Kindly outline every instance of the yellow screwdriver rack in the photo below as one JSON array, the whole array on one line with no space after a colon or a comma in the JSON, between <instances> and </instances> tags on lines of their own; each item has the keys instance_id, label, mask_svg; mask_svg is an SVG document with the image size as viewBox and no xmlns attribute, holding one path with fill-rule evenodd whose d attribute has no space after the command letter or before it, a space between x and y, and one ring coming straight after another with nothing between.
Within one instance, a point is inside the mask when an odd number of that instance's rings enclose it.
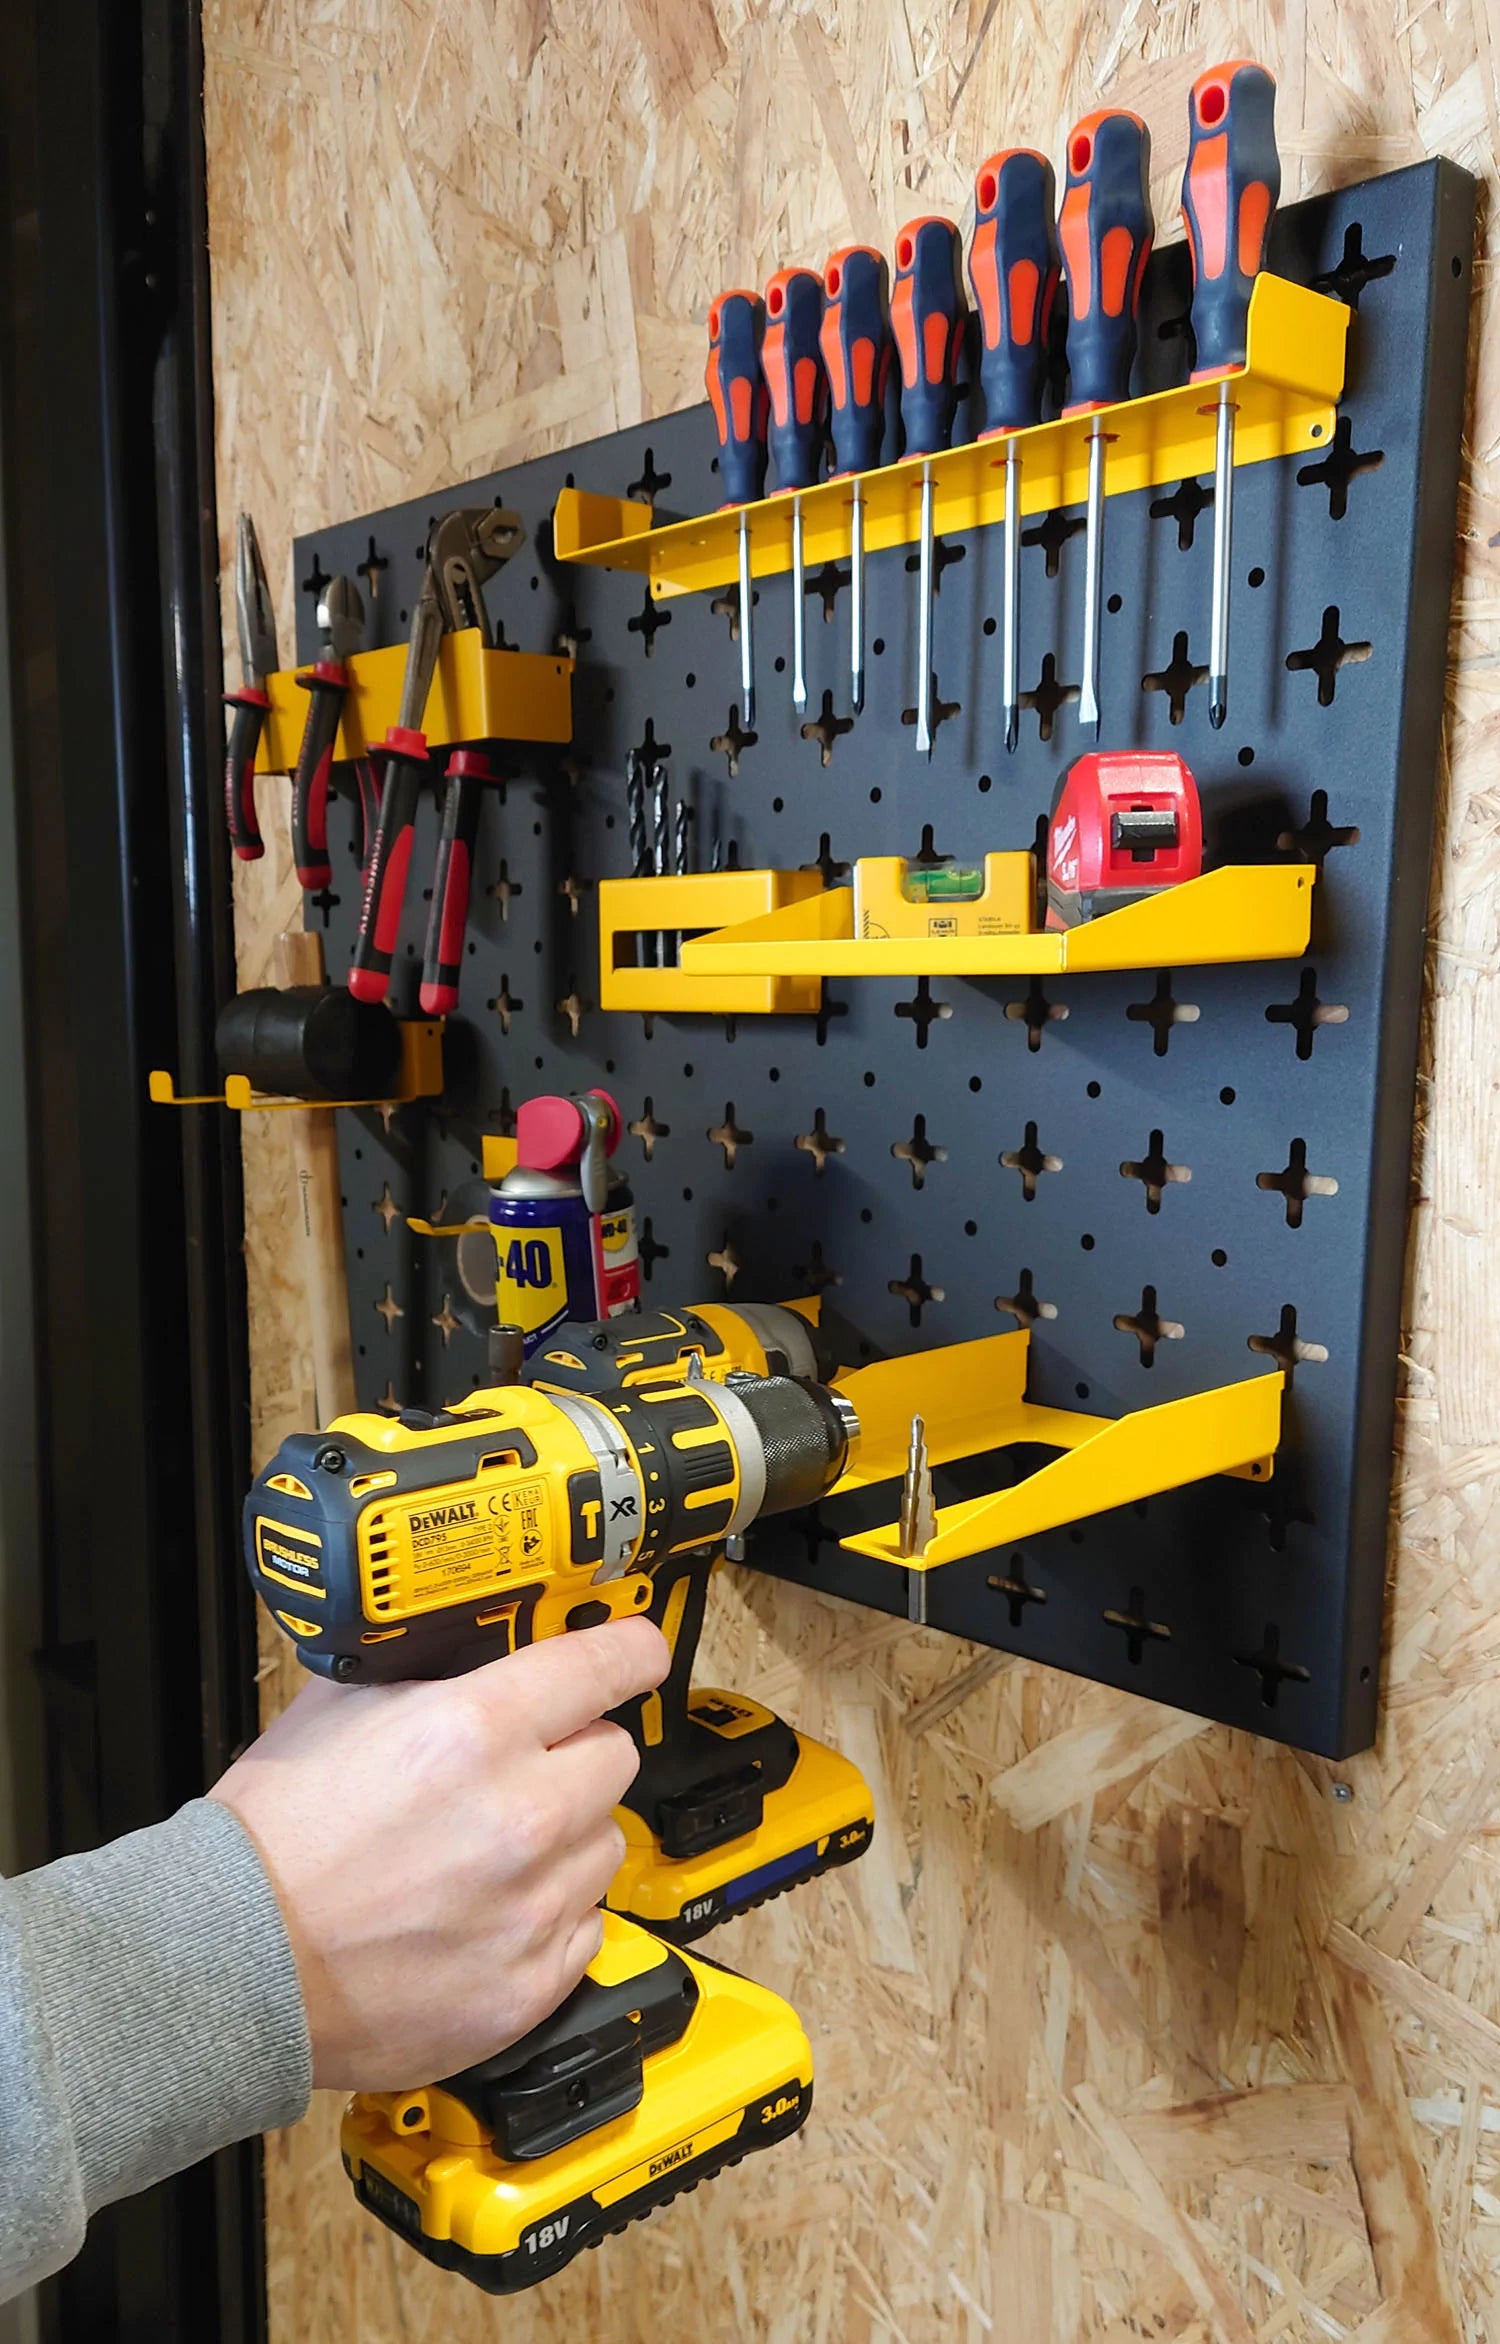
<instances>
[{"instance_id":1,"label":"yellow screwdriver rack","mask_svg":"<svg viewBox=\"0 0 1500 2344\"><path fill-rule=\"evenodd\" d=\"M869 553L918 542L923 478L931 474L936 534L957 533L1001 522L1005 513L1005 447L1016 444L1022 457L1022 514L1043 513L1085 501L1089 440L1100 431L1110 440L1105 493L1122 495L1213 470L1218 380L1174 386L1098 412L1041 423L1002 440L976 441L924 457L906 458L860 477ZM1246 365L1227 374L1236 405L1235 464L1241 468L1331 443L1344 377L1349 311L1341 302L1265 273L1257 279L1250 303ZM784 575L792 566L792 501L781 495L654 528L647 503L564 488L553 511L554 550L561 560L642 574L659 599L721 588L738 577L740 513L749 512L752 576ZM842 478L802 491L800 503L808 568L848 555L852 489Z\"/></svg>"}]
</instances>

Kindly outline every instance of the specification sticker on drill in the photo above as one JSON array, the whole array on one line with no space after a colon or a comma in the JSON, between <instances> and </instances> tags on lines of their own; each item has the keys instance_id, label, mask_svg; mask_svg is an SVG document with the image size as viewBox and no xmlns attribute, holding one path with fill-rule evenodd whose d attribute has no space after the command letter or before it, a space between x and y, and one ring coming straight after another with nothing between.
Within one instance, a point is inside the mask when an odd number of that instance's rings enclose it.
<instances>
[{"instance_id":1,"label":"specification sticker on drill","mask_svg":"<svg viewBox=\"0 0 1500 2344\"><path fill-rule=\"evenodd\" d=\"M548 1485L539 1477L435 1494L398 1508L387 1506L363 1538L367 1596L371 1609L380 1615L433 1608L465 1595L481 1593L517 1574L539 1568L544 1556Z\"/></svg>"}]
</instances>

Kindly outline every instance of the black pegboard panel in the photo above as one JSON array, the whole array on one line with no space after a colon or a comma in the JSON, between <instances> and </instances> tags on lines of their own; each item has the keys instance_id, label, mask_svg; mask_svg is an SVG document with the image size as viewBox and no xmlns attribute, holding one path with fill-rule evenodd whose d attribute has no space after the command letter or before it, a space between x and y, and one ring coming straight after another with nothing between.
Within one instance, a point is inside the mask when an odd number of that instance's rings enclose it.
<instances>
[{"instance_id":1,"label":"black pegboard panel","mask_svg":"<svg viewBox=\"0 0 1500 2344\"><path fill-rule=\"evenodd\" d=\"M1000 532L948 540L935 621L941 723L930 765L912 753L915 581L900 555L871 558L869 703L854 729L804 738L789 704L789 581L758 591L758 736L731 758L738 676L729 604L705 596L649 607L640 580L554 562L548 517L562 484L654 496L662 518L718 502L706 407L461 487L520 509L530 541L488 592L494 620L521 649L576 648L575 737L567 751L503 750L509 783L484 809L462 1017L451 1029L445 1108L341 1117L351 1295L362 1398L449 1399L482 1380L488 1247L418 1241L399 1216L483 1211L479 1142L531 1091L608 1084L625 1108L650 1303L824 1291L851 1359L1032 1325L1032 1398L1114 1414L1253 1373L1266 1355L1293 1371L1275 1484L1206 1482L933 1574L929 1622L1330 1755L1366 1744L1374 1725L1417 1024L1470 290L1473 182L1439 162L1288 208L1274 226L1271 265L1353 307L1347 394L1328 455L1256 466L1237 475L1230 725L1207 725L1208 482L1109 502L1104 561L1103 742L1178 748L1200 781L1213 861L1313 855L1323 867L1308 961L1051 981L836 982L818 1020L606 1017L597 1010L596 885L629 869L622 773L628 747L655 739L696 808L702 850L716 829L746 864L789 866L922 848L964 856L1028 843L1081 736L1061 686L1076 686L1083 570L1076 512L1029 531L1023 559L1023 742L1008 758L999 733ZM373 642L401 641L429 521L457 489L299 542L299 656L314 654L313 595L323 574L356 569L373 593ZM904 1612L905 1576L839 1550L833 1531L892 1514L890 1491L752 1537L754 1566ZM1188 365L1186 252L1176 247L1149 266L1138 389L1181 379ZM809 600L809 714L846 718L847 583L824 575ZM337 892L324 909L331 968L345 965L358 904L348 802L334 809ZM413 1010L435 813L420 833L397 998ZM1302 1167L1318 1183L1299 1208L1276 1183ZM937 1475L939 1499L980 1485L974 1469ZM1119 1323L1156 1313L1155 1344Z\"/></svg>"}]
</instances>

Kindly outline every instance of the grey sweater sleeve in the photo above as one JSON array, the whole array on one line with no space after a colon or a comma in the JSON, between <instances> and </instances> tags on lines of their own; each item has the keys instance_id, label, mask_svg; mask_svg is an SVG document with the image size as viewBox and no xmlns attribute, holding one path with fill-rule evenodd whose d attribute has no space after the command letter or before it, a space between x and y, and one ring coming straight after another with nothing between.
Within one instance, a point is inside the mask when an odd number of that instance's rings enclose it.
<instances>
[{"instance_id":1,"label":"grey sweater sleeve","mask_svg":"<svg viewBox=\"0 0 1500 2344\"><path fill-rule=\"evenodd\" d=\"M242 2137L298 2120L311 2088L310 2048L294 1957L274 1891L250 1837L225 1805L198 1799L161 1824L0 1884L0 2087L6 2119L0 2129L0 2301L56 2270L78 2251L90 2213Z\"/></svg>"}]
</instances>

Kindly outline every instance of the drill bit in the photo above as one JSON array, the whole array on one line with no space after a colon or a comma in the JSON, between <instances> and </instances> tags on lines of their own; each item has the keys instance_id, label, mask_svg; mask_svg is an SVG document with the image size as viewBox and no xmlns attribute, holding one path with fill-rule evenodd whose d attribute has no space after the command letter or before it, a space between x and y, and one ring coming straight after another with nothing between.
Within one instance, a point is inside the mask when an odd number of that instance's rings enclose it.
<instances>
[{"instance_id":1,"label":"drill bit","mask_svg":"<svg viewBox=\"0 0 1500 2344\"><path fill-rule=\"evenodd\" d=\"M647 831L644 778L640 756L633 748L628 754L626 768L627 811L632 878L642 878L652 875L652 864ZM648 954L654 958L646 933L637 932L637 966L648 966Z\"/></svg>"},{"instance_id":2,"label":"drill bit","mask_svg":"<svg viewBox=\"0 0 1500 2344\"><path fill-rule=\"evenodd\" d=\"M923 1417L916 1413L911 1420L908 1458L902 1492L900 1515L900 1552L903 1560L924 1555L936 1532L932 1476Z\"/></svg>"},{"instance_id":3,"label":"drill bit","mask_svg":"<svg viewBox=\"0 0 1500 2344\"><path fill-rule=\"evenodd\" d=\"M682 876L689 870L690 836L693 820L693 809L687 800L679 799L674 812L671 862L674 875ZM680 958L683 933L680 929L673 935L672 948L674 962Z\"/></svg>"},{"instance_id":4,"label":"drill bit","mask_svg":"<svg viewBox=\"0 0 1500 2344\"><path fill-rule=\"evenodd\" d=\"M669 843L668 784L665 766L654 759L651 769L651 833L650 866L655 876L664 877L670 874ZM657 931L654 952L655 966L669 965L669 938L665 929Z\"/></svg>"}]
</instances>

